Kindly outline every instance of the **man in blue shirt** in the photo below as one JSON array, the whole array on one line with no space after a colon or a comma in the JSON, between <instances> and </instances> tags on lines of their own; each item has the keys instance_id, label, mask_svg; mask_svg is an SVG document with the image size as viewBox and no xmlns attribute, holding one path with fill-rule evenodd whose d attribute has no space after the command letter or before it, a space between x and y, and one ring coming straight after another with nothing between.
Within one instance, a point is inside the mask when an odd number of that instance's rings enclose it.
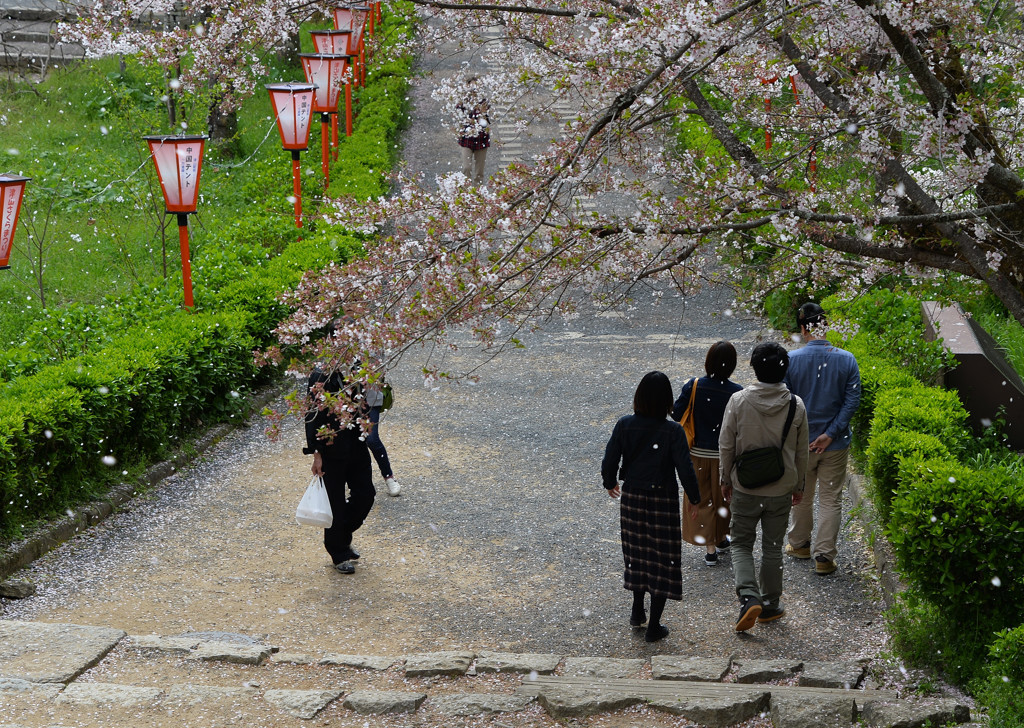
<instances>
[{"instance_id":1,"label":"man in blue shirt","mask_svg":"<svg viewBox=\"0 0 1024 728\"><path fill-rule=\"evenodd\" d=\"M826 575L836 571L837 540L842 514L842 492L847 476L847 463L851 436L850 421L859 404L861 393L859 370L854 355L831 345L826 338L827 326L823 309L812 301L798 308L797 322L806 346L790 353L790 365L784 381L792 392L803 400L807 410L810 450L803 501L793 506L785 550L788 555L803 559L814 557L816 574ZM814 503L816 490L818 497L818 528L811 544L814 527Z\"/></svg>"}]
</instances>

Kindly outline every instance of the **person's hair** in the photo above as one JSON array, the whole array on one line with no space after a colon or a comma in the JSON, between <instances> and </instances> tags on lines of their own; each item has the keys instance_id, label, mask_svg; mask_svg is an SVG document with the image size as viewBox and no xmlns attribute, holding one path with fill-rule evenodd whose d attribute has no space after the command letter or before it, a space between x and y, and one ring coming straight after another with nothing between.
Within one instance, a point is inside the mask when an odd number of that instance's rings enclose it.
<instances>
[{"instance_id":1,"label":"person's hair","mask_svg":"<svg viewBox=\"0 0 1024 728\"><path fill-rule=\"evenodd\" d=\"M727 380L735 370L737 362L737 354L735 348L730 342L718 341L709 348L705 361L705 371L709 377L723 381Z\"/></svg>"},{"instance_id":2,"label":"person's hair","mask_svg":"<svg viewBox=\"0 0 1024 728\"><path fill-rule=\"evenodd\" d=\"M824 324L826 320L824 311L820 305L814 302L807 302L800 306L797 312L797 324L798 328L809 328L813 326Z\"/></svg>"},{"instance_id":3,"label":"person's hair","mask_svg":"<svg viewBox=\"0 0 1024 728\"><path fill-rule=\"evenodd\" d=\"M659 371L651 371L642 378L635 392L633 400L633 409L635 414L639 415L663 418L669 414L673 405L673 395L671 383L667 375Z\"/></svg>"},{"instance_id":4,"label":"person's hair","mask_svg":"<svg viewBox=\"0 0 1024 728\"><path fill-rule=\"evenodd\" d=\"M782 381L788 369L789 363L788 352L779 344L775 342L764 342L754 347L751 355L750 364L758 381L764 383L778 383Z\"/></svg>"}]
</instances>

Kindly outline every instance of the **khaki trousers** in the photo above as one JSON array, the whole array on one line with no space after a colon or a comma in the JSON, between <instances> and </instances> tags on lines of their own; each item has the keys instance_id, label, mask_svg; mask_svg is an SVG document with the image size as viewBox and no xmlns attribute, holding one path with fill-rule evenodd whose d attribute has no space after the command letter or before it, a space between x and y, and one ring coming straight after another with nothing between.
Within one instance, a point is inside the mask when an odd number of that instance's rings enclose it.
<instances>
[{"instance_id":1,"label":"khaki trousers","mask_svg":"<svg viewBox=\"0 0 1024 728\"><path fill-rule=\"evenodd\" d=\"M479 186L484 183L484 171L487 148L475 150L465 147L460 147L462 158L462 172L467 177L475 184Z\"/></svg>"},{"instance_id":2,"label":"khaki trousers","mask_svg":"<svg viewBox=\"0 0 1024 728\"><path fill-rule=\"evenodd\" d=\"M823 556L832 561L836 559L838 534L842 516L842 493L847 477L848 448L820 453L810 453L809 456L803 500L792 508L791 523L787 537L790 544L796 549L811 541L811 557ZM811 535L814 530L814 504L816 491L818 496L818 527L812 543Z\"/></svg>"}]
</instances>

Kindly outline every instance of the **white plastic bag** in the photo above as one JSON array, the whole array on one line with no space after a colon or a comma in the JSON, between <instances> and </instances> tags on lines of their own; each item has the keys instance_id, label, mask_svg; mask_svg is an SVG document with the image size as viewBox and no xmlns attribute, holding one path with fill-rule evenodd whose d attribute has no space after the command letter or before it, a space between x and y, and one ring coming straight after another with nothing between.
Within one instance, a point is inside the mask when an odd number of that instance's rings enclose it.
<instances>
[{"instance_id":1,"label":"white plastic bag","mask_svg":"<svg viewBox=\"0 0 1024 728\"><path fill-rule=\"evenodd\" d=\"M304 494L296 511L296 519L299 524L308 525L323 528L330 528L333 523L333 515L325 485L321 476L314 476Z\"/></svg>"}]
</instances>

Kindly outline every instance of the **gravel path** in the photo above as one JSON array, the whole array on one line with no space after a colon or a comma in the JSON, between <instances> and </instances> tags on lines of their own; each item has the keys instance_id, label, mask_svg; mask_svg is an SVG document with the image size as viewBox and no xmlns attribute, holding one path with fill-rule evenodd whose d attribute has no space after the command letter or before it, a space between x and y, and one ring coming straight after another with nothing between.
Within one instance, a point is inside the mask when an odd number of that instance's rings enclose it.
<instances>
[{"instance_id":1,"label":"gravel path","mask_svg":"<svg viewBox=\"0 0 1024 728\"><path fill-rule=\"evenodd\" d=\"M394 654L456 647L634 657L657 653L834 660L877 654L884 638L866 550L843 525L836 574L817 578L805 561L785 561L785 619L738 636L731 629L737 610L728 557L714 569L704 566L702 548L684 551L684 601L669 604L664 621L673 632L664 642L650 646L627 625L629 594L623 590L617 507L600 486L599 462L615 419L629 411L633 391L642 374L657 368L669 373L677 389L689 377L701 373L705 351L717 339L733 340L743 361L756 341L768 333L759 321L729 315L729 292L707 290L683 302L667 293L661 306L643 299L628 316L602 314L591 308L569 323L556 322L523 338L527 346L482 365L480 383L425 389L419 371L437 351L413 351L392 374L397 404L381 425L403 491L400 498L388 498L378 476L378 502L354 544L364 555L353 577L332 571L316 530L294 524L293 511L309 478L310 458L301 455L301 430L291 423L277 442L267 442L259 421L225 439L206 457L108 521L33 564L29 575L40 588L37 598L2 604L2 618L110 625L135 633L231 632L265 640L288 649ZM457 151L429 98L429 77L413 89L413 124L407 135L406 162L430 174L450 168ZM477 364L472 351L447 354L444 369L467 369ZM440 74L459 68L460 58L425 63ZM735 380L749 384L753 374L741 363ZM489 172L503 152L499 146L488 161Z\"/></svg>"}]
</instances>

